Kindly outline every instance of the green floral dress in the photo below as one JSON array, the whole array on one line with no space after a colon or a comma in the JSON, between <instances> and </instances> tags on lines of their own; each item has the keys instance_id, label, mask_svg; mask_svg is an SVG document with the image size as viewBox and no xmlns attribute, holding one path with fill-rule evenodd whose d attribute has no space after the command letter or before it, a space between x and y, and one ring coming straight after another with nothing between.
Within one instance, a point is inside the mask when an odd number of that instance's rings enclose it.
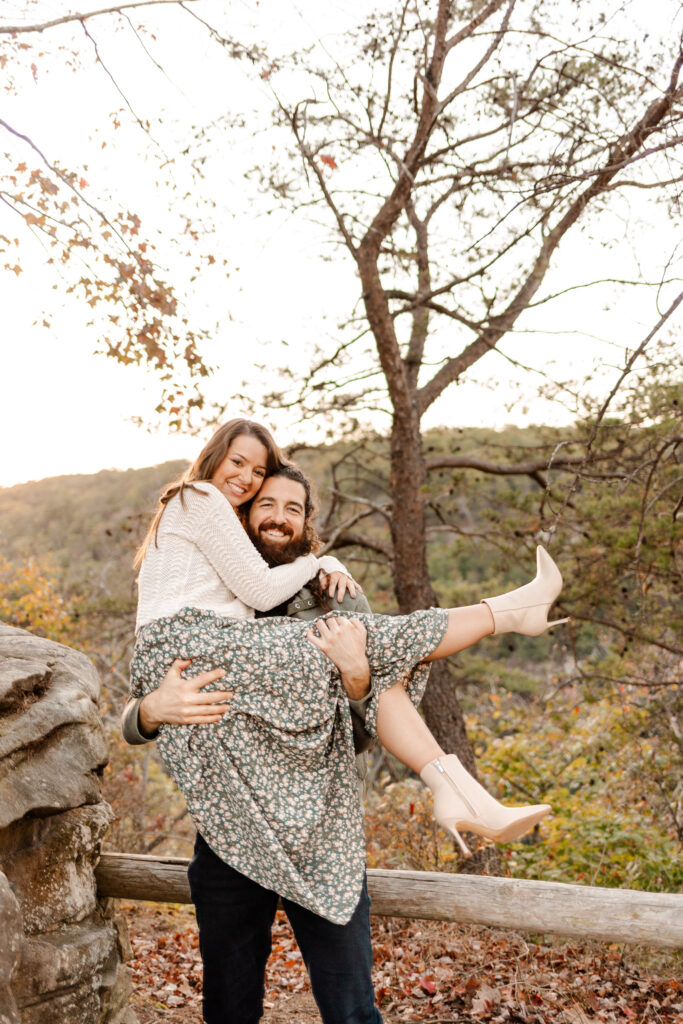
<instances>
[{"instance_id":1,"label":"green floral dress","mask_svg":"<svg viewBox=\"0 0 683 1024\"><path fill-rule=\"evenodd\" d=\"M191 674L223 667L227 677L206 689L227 687L235 693L221 722L212 725L162 726L156 745L168 771L184 795L196 827L215 852L229 865L264 886L340 925L349 921L360 896L365 864L363 821L358 798L351 722L347 697L335 666L305 637L312 624L287 618L227 619L209 611L187 608L172 617L154 620L139 631L132 664L133 696L142 696L157 686L175 658L192 658ZM354 615L368 628L367 652L375 692L368 708L366 728L376 734L377 695L397 682L402 682L414 704L420 702L430 667L419 662L436 647L446 630L447 611L434 609L403 616Z\"/></svg>"}]
</instances>

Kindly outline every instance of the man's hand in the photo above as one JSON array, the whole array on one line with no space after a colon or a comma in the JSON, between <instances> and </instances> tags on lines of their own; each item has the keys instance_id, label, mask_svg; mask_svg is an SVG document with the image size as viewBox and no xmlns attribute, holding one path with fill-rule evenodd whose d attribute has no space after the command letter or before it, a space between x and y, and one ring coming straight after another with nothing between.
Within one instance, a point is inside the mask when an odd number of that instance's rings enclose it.
<instances>
[{"instance_id":1,"label":"man's hand","mask_svg":"<svg viewBox=\"0 0 683 1024\"><path fill-rule=\"evenodd\" d=\"M318 620L315 625L316 633L313 628L307 632L307 638L316 646L334 663L341 673L342 684L351 700L360 700L368 694L370 686L370 676L369 665L366 654L367 631L359 620L338 616L333 616L328 618Z\"/></svg>"},{"instance_id":2,"label":"man's hand","mask_svg":"<svg viewBox=\"0 0 683 1024\"><path fill-rule=\"evenodd\" d=\"M155 732L161 724L209 724L219 722L228 708L218 702L224 702L233 696L233 692L220 690L201 692L202 687L223 677L225 673L222 668L202 673L190 678L184 679L180 673L191 665L191 660L179 660L175 661L158 687L143 698L139 705L139 726L142 733L149 736Z\"/></svg>"},{"instance_id":3,"label":"man's hand","mask_svg":"<svg viewBox=\"0 0 683 1024\"><path fill-rule=\"evenodd\" d=\"M351 577L339 571L328 574L321 573L321 582L323 589L327 589L329 597L333 598L336 590L336 599L341 604L347 590L351 598L356 598L358 593L363 593L362 587Z\"/></svg>"}]
</instances>

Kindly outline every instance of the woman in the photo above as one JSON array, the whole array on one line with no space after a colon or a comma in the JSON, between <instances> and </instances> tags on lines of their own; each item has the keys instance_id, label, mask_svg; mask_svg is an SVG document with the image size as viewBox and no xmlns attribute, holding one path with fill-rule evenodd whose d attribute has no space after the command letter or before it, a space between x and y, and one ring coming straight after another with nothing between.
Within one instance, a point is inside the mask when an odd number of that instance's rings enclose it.
<instances>
[{"instance_id":1,"label":"woman","mask_svg":"<svg viewBox=\"0 0 683 1024\"><path fill-rule=\"evenodd\" d=\"M175 657L193 659L193 671L224 667L234 694L226 714L216 726L166 726L157 743L168 770L183 792L199 831L219 855L236 870L338 924L348 920L358 900L364 867L364 839L354 780L352 743L345 694L327 655L335 657L335 618L321 621L315 634L306 624L288 619L252 619L254 608L266 611L292 596L314 573L339 567L306 554L290 564L269 568L252 546L237 516L283 459L268 432L248 420L234 420L219 429L181 481L167 489L140 552L138 635L132 670L135 697L156 687ZM367 630L367 651L374 691L365 726L394 754L419 773L434 792L436 818L461 841L458 826L506 842L529 830L550 807L504 808L480 787L453 755L445 755L415 710L425 684L429 661L457 652L489 634L512 630L535 636L547 629L547 610L561 588L561 575L548 555L539 548L537 579L516 591L467 608L425 610L401 617L357 616Z\"/></svg>"}]
</instances>

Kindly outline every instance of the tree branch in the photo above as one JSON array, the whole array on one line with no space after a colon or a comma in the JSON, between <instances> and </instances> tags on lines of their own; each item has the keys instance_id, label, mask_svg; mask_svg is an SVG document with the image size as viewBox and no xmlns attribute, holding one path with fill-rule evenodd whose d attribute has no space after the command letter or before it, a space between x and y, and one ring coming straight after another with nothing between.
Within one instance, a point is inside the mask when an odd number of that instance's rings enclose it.
<instances>
[{"instance_id":1,"label":"tree branch","mask_svg":"<svg viewBox=\"0 0 683 1024\"><path fill-rule=\"evenodd\" d=\"M510 331L542 284L550 264L551 258L564 236L594 198L604 192L614 177L637 152L670 112L677 93L678 81L683 59L683 48L677 56L665 94L650 104L640 120L611 147L606 163L590 185L570 205L567 211L546 237L526 279L503 313L491 318L488 326L475 341L465 348L459 355L448 360L438 372L419 392L419 407L421 416L443 391L480 358L497 345L503 336Z\"/></svg>"},{"instance_id":2,"label":"tree branch","mask_svg":"<svg viewBox=\"0 0 683 1024\"><path fill-rule=\"evenodd\" d=\"M491 2L480 11L478 15L446 41L446 51L449 52L454 47L469 37L492 15L505 4L505 0L491 0Z\"/></svg>"},{"instance_id":3,"label":"tree branch","mask_svg":"<svg viewBox=\"0 0 683 1024\"><path fill-rule=\"evenodd\" d=\"M121 233L100 209L91 203L73 184L66 175L50 162L42 151L29 137L10 126L7 122L0 118L0 126L6 129L11 134L25 142L40 158L46 167L76 195L81 202L96 214L117 237L129 255L136 256Z\"/></svg>"},{"instance_id":4,"label":"tree branch","mask_svg":"<svg viewBox=\"0 0 683 1024\"><path fill-rule=\"evenodd\" d=\"M194 3L198 0L157 0L135 0L135 2L122 3L115 6L84 13L69 14L37 25L14 25L6 26L0 25L0 34L18 34L32 32L41 32L54 27L72 22L85 20L107 14L119 13L123 10L162 4L182 7L184 3Z\"/></svg>"},{"instance_id":5,"label":"tree branch","mask_svg":"<svg viewBox=\"0 0 683 1024\"><path fill-rule=\"evenodd\" d=\"M374 514L373 509L365 509L352 515L332 530L321 530L321 537L324 542L324 553L332 549L336 546L339 537L346 533L353 526L363 519Z\"/></svg>"},{"instance_id":6,"label":"tree branch","mask_svg":"<svg viewBox=\"0 0 683 1024\"><path fill-rule=\"evenodd\" d=\"M99 63L121 97L140 128L149 136L149 129L140 118L108 67L102 59L97 42L88 29L83 20L81 24L86 37L90 40L94 49L96 60Z\"/></svg>"},{"instance_id":7,"label":"tree branch","mask_svg":"<svg viewBox=\"0 0 683 1024\"><path fill-rule=\"evenodd\" d=\"M156 836L145 846L145 852L149 854L168 838L170 837L169 833L163 833ZM170 825L174 826L180 823L189 813L188 808L184 808L172 818Z\"/></svg>"},{"instance_id":8,"label":"tree branch","mask_svg":"<svg viewBox=\"0 0 683 1024\"><path fill-rule=\"evenodd\" d=\"M584 462L586 458L582 455L564 457L560 459L541 460L522 462L515 464L498 464L466 456L441 456L425 459L425 465L428 472L448 468L457 468L472 469L488 474L508 476L515 475L530 475L553 469L568 469Z\"/></svg>"},{"instance_id":9,"label":"tree branch","mask_svg":"<svg viewBox=\"0 0 683 1024\"><path fill-rule=\"evenodd\" d=\"M414 304L410 339L405 361L410 386L414 389L417 385L419 372L424 356L424 351L429 329L429 311L419 301ZM411 196L406 203L406 209L410 223L415 233L418 278L417 283L418 295L431 291L431 272L429 256L428 230L426 222L419 219Z\"/></svg>"},{"instance_id":10,"label":"tree branch","mask_svg":"<svg viewBox=\"0 0 683 1024\"><path fill-rule=\"evenodd\" d=\"M485 53L465 77L438 105L436 116L444 111L447 106L459 95L464 92L479 72L486 64L500 44L505 35L516 0L508 0L508 7L500 27L495 34L493 40ZM493 9L491 13L503 4L495 1L488 6Z\"/></svg>"},{"instance_id":11,"label":"tree branch","mask_svg":"<svg viewBox=\"0 0 683 1024\"><path fill-rule=\"evenodd\" d=\"M397 316L414 311L419 308L427 308L457 321L475 332L480 330L481 324L471 320L459 313L429 299L421 294L414 294L398 289L391 289L386 291L387 298L405 300L410 304L394 312L393 316Z\"/></svg>"},{"instance_id":12,"label":"tree branch","mask_svg":"<svg viewBox=\"0 0 683 1024\"><path fill-rule=\"evenodd\" d=\"M358 546L378 553L383 555L390 560L393 558L391 545L366 535L354 532L345 532L338 536L335 541L335 549L351 546ZM327 546L323 548L323 553L328 550Z\"/></svg>"},{"instance_id":13,"label":"tree branch","mask_svg":"<svg viewBox=\"0 0 683 1024\"><path fill-rule=\"evenodd\" d=\"M593 615L583 614L570 610L570 617L574 620L587 622L613 629L633 641L649 644L677 655L683 655L683 648L669 644L659 639L649 636L644 636L631 626L625 626L619 623L609 620L603 619Z\"/></svg>"},{"instance_id":14,"label":"tree branch","mask_svg":"<svg viewBox=\"0 0 683 1024\"><path fill-rule=\"evenodd\" d=\"M591 432L585 447L585 456L584 461L588 461L592 453L592 449L601 425L608 408L625 379L631 371L637 360L645 351L648 345L683 302L683 291L681 291L645 338L629 357L619 377L601 406L593 422ZM565 509L570 503L579 482L580 474L578 471L568 490L566 497L554 516L556 523Z\"/></svg>"},{"instance_id":15,"label":"tree branch","mask_svg":"<svg viewBox=\"0 0 683 1024\"><path fill-rule=\"evenodd\" d=\"M394 411L410 409L413 405L409 380L401 355L393 321L382 285L378 263L382 244L404 208L414 184L414 175L427 144L433 127L437 101L437 92L441 79L446 56L445 39L451 7L449 0L439 0L434 29L434 42L430 62L423 80L423 94L418 123L411 143L402 162L401 172L389 196L385 199L358 247L357 258L367 317L375 337L380 363L386 379Z\"/></svg>"},{"instance_id":16,"label":"tree branch","mask_svg":"<svg viewBox=\"0 0 683 1024\"><path fill-rule=\"evenodd\" d=\"M296 140L298 148L304 161L313 172L316 177L320 189L328 206L336 220L339 230L352 256L357 260L357 246L346 226L342 213L337 206L327 185L322 169L314 158L316 154L307 146L303 137L300 133L298 124L299 108L299 103L292 113L287 110L273 91L277 103L282 113L288 121L293 134ZM302 101L304 105L311 101Z\"/></svg>"},{"instance_id":17,"label":"tree branch","mask_svg":"<svg viewBox=\"0 0 683 1024\"><path fill-rule=\"evenodd\" d=\"M358 495L351 495L336 489L330 488L330 493L343 500L363 505L371 510L371 512L378 513L390 523L390 518L388 506L383 506L371 501L371 500Z\"/></svg>"},{"instance_id":18,"label":"tree branch","mask_svg":"<svg viewBox=\"0 0 683 1024\"><path fill-rule=\"evenodd\" d=\"M375 134L381 140L385 122L390 106L393 81L393 68L399 43L401 38L409 5L408 0L403 5L398 29L393 40L387 72L387 83L383 108L379 124Z\"/></svg>"}]
</instances>

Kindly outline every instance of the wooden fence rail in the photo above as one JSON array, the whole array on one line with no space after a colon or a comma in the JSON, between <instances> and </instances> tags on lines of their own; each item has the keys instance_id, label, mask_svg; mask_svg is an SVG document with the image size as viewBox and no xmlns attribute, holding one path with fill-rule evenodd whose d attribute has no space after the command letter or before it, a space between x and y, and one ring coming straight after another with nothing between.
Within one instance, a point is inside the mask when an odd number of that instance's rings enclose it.
<instances>
[{"instance_id":1,"label":"wooden fence rail","mask_svg":"<svg viewBox=\"0 0 683 1024\"><path fill-rule=\"evenodd\" d=\"M636 944L671 949L683 948L683 895L583 886L541 881L428 872L370 869L368 873L368 886L374 915L451 921L611 942ZM96 872L98 895L106 897L181 903L191 902L186 872L188 863L187 859L104 852Z\"/></svg>"}]
</instances>

